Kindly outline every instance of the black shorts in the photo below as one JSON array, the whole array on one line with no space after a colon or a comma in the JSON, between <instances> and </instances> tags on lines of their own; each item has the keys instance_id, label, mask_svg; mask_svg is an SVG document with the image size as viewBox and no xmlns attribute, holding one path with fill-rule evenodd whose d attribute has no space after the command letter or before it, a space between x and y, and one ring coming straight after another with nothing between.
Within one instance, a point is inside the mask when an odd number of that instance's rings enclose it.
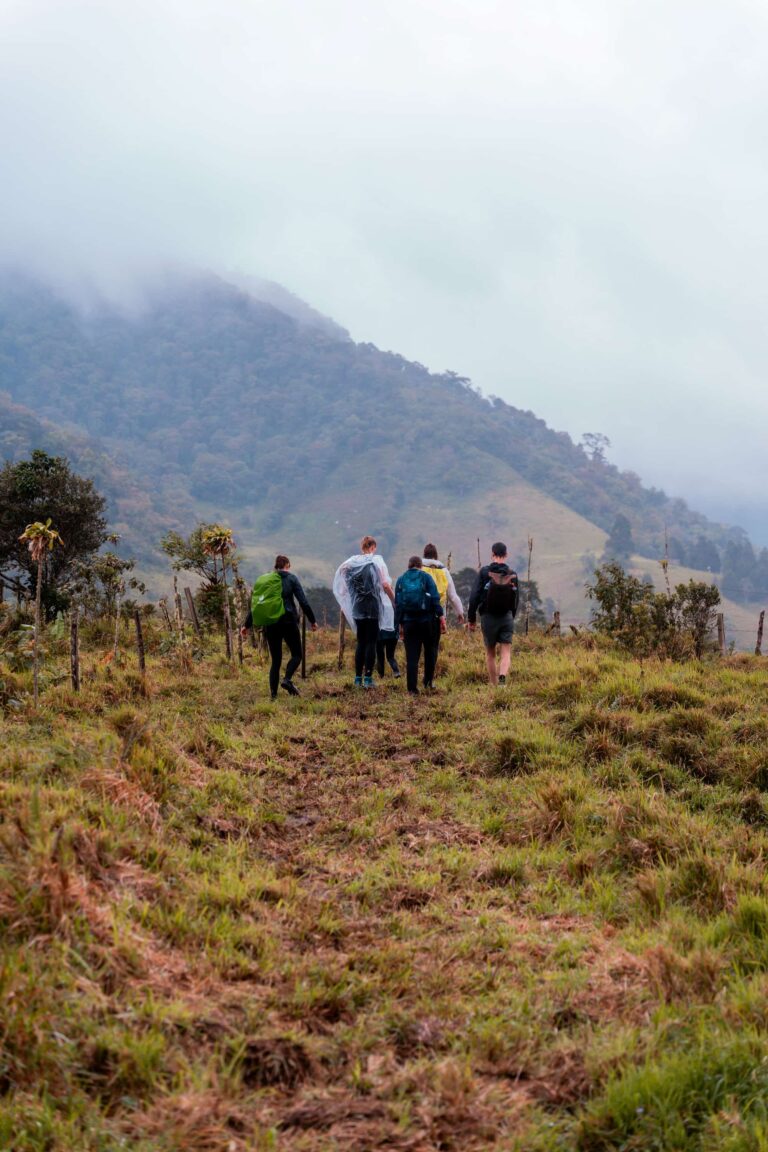
<instances>
[{"instance_id":1,"label":"black shorts","mask_svg":"<svg viewBox=\"0 0 768 1152\"><path fill-rule=\"evenodd\" d=\"M488 648L494 647L498 644L508 644L512 642L514 627L514 616L511 611L501 615L493 615L485 612L481 617L481 628L485 643Z\"/></svg>"}]
</instances>

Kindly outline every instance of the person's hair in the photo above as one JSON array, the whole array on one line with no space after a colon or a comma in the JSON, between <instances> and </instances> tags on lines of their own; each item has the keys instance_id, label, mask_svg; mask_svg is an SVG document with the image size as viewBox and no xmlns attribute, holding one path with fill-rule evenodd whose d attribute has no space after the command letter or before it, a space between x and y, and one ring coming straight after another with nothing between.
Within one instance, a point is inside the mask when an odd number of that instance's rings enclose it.
<instances>
[{"instance_id":1,"label":"person's hair","mask_svg":"<svg viewBox=\"0 0 768 1152\"><path fill-rule=\"evenodd\" d=\"M378 542L371 536L367 535L362 538L361 543L361 551L364 552L371 547L376 547Z\"/></svg>"},{"instance_id":2,"label":"person's hair","mask_svg":"<svg viewBox=\"0 0 768 1152\"><path fill-rule=\"evenodd\" d=\"M280 554L275 557L274 569L278 570L282 570L290 566L290 561L288 557L284 555Z\"/></svg>"},{"instance_id":3,"label":"person's hair","mask_svg":"<svg viewBox=\"0 0 768 1152\"><path fill-rule=\"evenodd\" d=\"M423 553L424 558L436 560L438 559L438 552L436 547L433 543L429 543L424 546Z\"/></svg>"},{"instance_id":4,"label":"person's hair","mask_svg":"<svg viewBox=\"0 0 768 1152\"><path fill-rule=\"evenodd\" d=\"M409 569L417 568L421 569L423 566L422 562L422 558L417 555L409 557L408 566Z\"/></svg>"},{"instance_id":5,"label":"person's hair","mask_svg":"<svg viewBox=\"0 0 768 1152\"><path fill-rule=\"evenodd\" d=\"M501 542L494 542L491 548L492 555L502 557L507 556L507 547L505 543Z\"/></svg>"}]
</instances>

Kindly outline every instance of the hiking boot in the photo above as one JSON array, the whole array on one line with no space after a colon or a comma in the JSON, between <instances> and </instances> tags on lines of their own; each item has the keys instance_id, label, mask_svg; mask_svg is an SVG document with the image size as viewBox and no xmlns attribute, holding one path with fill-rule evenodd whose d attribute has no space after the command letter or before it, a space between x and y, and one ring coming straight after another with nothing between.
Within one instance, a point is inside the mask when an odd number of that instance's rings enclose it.
<instances>
[{"instance_id":1,"label":"hiking boot","mask_svg":"<svg viewBox=\"0 0 768 1152\"><path fill-rule=\"evenodd\" d=\"M286 677L281 682L281 687L293 696L299 696L300 694L298 689L291 680Z\"/></svg>"},{"instance_id":2,"label":"hiking boot","mask_svg":"<svg viewBox=\"0 0 768 1152\"><path fill-rule=\"evenodd\" d=\"M506 686L506 675L498 675L498 686L502 687Z\"/></svg>"},{"instance_id":3,"label":"hiking boot","mask_svg":"<svg viewBox=\"0 0 768 1152\"><path fill-rule=\"evenodd\" d=\"M355 676L354 681L354 687L362 687L363 681L362 676Z\"/></svg>"},{"instance_id":4,"label":"hiking boot","mask_svg":"<svg viewBox=\"0 0 768 1152\"><path fill-rule=\"evenodd\" d=\"M373 675L365 675L363 682L363 687L367 689L372 689L374 686Z\"/></svg>"}]
</instances>

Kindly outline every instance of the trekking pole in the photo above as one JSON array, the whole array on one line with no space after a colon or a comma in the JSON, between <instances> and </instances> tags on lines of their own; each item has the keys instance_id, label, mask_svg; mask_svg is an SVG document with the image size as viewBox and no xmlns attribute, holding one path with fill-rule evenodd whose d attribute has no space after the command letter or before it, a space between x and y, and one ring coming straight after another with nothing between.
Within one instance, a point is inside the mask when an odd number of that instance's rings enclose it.
<instances>
[{"instance_id":1,"label":"trekking pole","mask_svg":"<svg viewBox=\"0 0 768 1152\"><path fill-rule=\"evenodd\" d=\"M302 611L302 621L301 634L302 648L301 671L301 678L302 680L306 679L306 614Z\"/></svg>"},{"instance_id":2,"label":"trekking pole","mask_svg":"<svg viewBox=\"0 0 768 1152\"><path fill-rule=\"evenodd\" d=\"M482 566L480 548L480 539L478 536L477 541L477 562L478 571Z\"/></svg>"}]
</instances>

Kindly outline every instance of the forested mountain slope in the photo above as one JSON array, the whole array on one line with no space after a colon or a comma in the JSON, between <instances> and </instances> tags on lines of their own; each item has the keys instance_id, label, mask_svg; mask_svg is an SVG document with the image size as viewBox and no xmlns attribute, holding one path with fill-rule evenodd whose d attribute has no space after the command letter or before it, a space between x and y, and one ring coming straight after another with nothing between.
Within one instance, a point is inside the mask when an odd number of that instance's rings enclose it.
<instances>
[{"instance_id":1,"label":"forested mountain slope","mask_svg":"<svg viewBox=\"0 0 768 1152\"><path fill-rule=\"evenodd\" d=\"M665 529L686 547L703 534L721 549L744 533L715 524L604 461L591 459L567 434L555 432L532 414L481 396L455 373L435 375L419 364L350 339L344 330L273 285L252 288L281 306L208 274L170 282L148 294L144 310L129 315L109 306L85 315L40 284L8 273L0 282L0 388L8 397L1 407L0 452L11 458L34 446L63 451L104 486L132 544L145 556L164 526L215 516L230 521L245 544L265 555L278 546L306 555L317 577L367 529L376 533L389 553L400 556L431 535L459 564L473 561L477 541L505 533L517 554L532 532L550 557L570 564L570 583L581 556L599 551L618 512L628 517L637 551L652 558L662 555Z\"/></svg>"}]
</instances>

